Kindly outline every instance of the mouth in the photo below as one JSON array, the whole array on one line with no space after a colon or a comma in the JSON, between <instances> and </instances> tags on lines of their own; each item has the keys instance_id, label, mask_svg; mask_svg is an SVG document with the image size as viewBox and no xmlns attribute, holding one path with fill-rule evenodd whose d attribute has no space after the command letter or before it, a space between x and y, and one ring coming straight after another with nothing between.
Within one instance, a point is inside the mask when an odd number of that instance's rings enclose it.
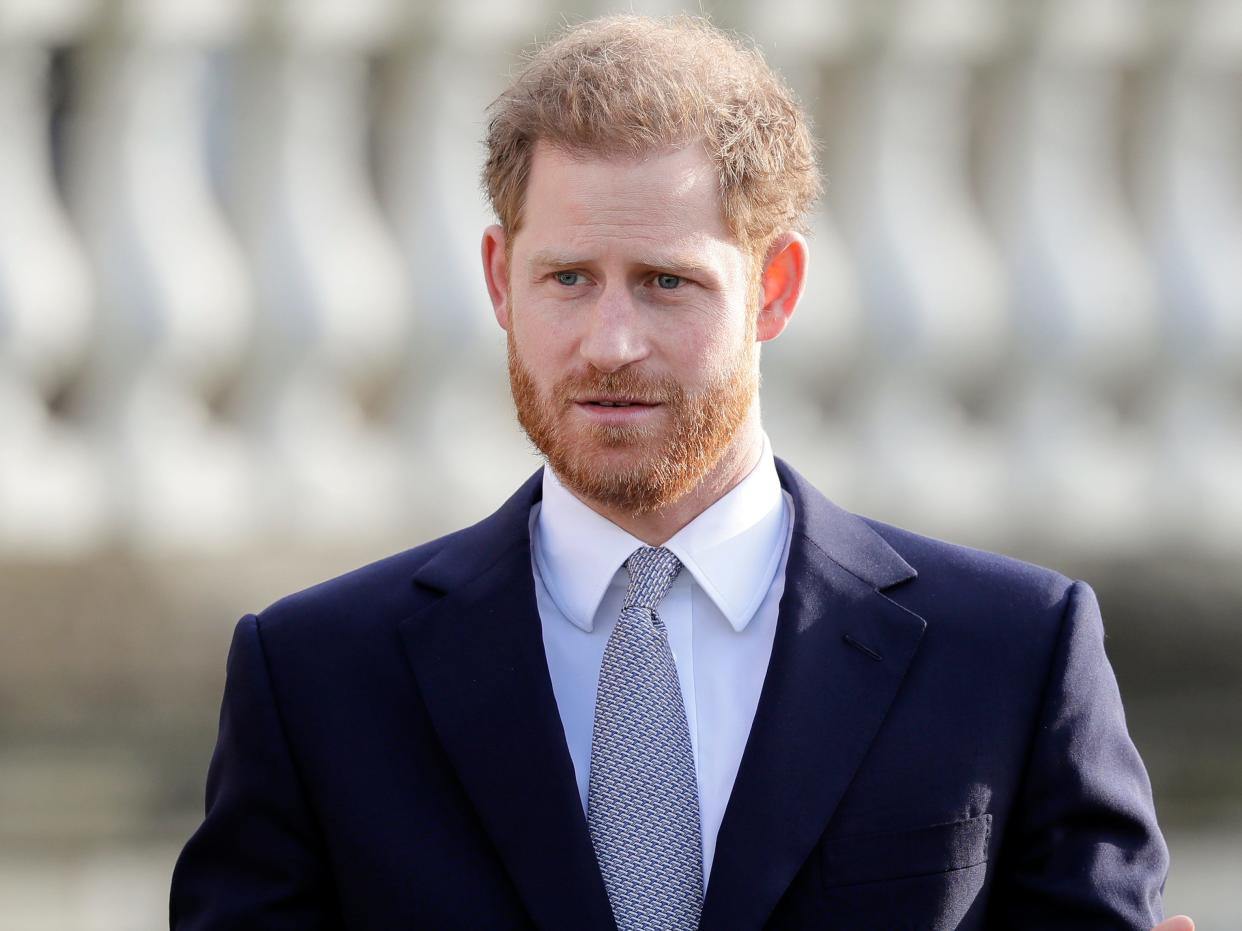
<instances>
[{"instance_id":1,"label":"mouth","mask_svg":"<svg viewBox=\"0 0 1242 931\"><path fill-rule=\"evenodd\" d=\"M658 406L657 403L625 398L589 398L576 402L582 405L603 408L648 408Z\"/></svg>"},{"instance_id":2,"label":"mouth","mask_svg":"<svg viewBox=\"0 0 1242 931\"><path fill-rule=\"evenodd\" d=\"M621 396L587 397L576 400L574 406L589 422L613 425L631 424L644 421L662 407L661 403Z\"/></svg>"}]
</instances>

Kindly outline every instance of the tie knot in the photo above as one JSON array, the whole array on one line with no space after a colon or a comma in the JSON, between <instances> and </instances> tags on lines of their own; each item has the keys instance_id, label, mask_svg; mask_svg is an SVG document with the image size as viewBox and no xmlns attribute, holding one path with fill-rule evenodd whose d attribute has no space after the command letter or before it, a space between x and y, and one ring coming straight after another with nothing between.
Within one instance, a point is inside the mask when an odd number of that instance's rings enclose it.
<instances>
[{"instance_id":1,"label":"tie knot","mask_svg":"<svg viewBox=\"0 0 1242 931\"><path fill-rule=\"evenodd\" d=\"M653 610L666 594L683 565L675 555L663 547L644 547L635 551L627 560L625 564L630 576L630 581L623 607L641 607Z\"/></svg>"}]
</instances>

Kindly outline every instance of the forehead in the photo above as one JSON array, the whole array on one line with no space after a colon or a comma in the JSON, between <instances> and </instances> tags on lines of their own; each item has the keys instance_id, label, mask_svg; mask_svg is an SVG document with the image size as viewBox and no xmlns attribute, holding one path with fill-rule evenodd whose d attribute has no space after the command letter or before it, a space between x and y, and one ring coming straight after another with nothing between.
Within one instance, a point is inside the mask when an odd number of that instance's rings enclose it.
<instances>
[{"instance_id":1,"label":"forehead","mask_svg":"<svg viewBox=\"0 0 1242 931\"><path fill-rule=\"evenodd\" d=\"M514 245L520 251L549 248L602 250L651 249L655 247L714 251L737 246L722 216L716 170L700 146L660 152L636 159L574 155L545 144L538 144L533 155L524 204L522 224Z\"/></svg>"}]
</instances>

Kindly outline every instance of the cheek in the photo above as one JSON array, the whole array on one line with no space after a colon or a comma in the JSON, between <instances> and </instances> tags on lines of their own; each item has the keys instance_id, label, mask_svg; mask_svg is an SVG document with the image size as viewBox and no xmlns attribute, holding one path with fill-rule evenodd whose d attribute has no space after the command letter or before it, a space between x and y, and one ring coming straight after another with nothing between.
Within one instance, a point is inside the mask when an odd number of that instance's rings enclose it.
<instances>
[{"instance_id":1,"label":"cheek","mask_svg":"<svg viewBox=\"0 0 1242 931\"><path fill-rule=\"evenodd\" d=\"M696 335L696 341L704 355L722 361L735 355L751 342L753 335L748 325L744 310L740 305L727 314L721 314L712 320Z\"/></svg>"},{"instance_id":2,"label":"cheek","mask_svg":"<svg viewBox=\"0 0 1242 931\"><path fill-rule=\"evenodd\" d=\"M554 326L545 326L533 315L520 316L511 328L509 337L523 365L534 380L542 386L548 386L564 375L565 359L569 352L565 331Z\"/></svg>"},{"instance_id":3,"label":"cheek","mask_svg":"<svg viewBox=\"0 0 1242 931\"><path fill-rule=\"evenodd\" d=\"M697 386L701 387L717 380L726 372L731 370L741 346L741 334L735 330L714 328L705 330L684 330L675 336L668 348L666 358L675 375L688 387Z\"/></svg>"},{"instance_id":4,"label":"cheek","mask_svg":"<svg viewBox=\"0 0 1242 931\"><path fill-rule=\"evenodd\" d=\"M564 351L564 347L573 341L573 324L575 317L570 308L565 302L550 300L536 290L530 291L520 287L514 294L511 312L513 328L516 332L519 346L528 354L549 355Z\"/></svg>"}]
</instances>

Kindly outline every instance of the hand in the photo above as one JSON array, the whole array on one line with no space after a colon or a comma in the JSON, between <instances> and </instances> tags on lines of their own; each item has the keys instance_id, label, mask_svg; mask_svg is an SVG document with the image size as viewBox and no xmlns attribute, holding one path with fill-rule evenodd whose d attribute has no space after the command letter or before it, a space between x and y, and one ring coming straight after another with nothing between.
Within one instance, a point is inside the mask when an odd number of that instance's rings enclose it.
<instances>
[{"instance_id":1,"label":"hand","mask_svg":"<svg viewBox=\"0 0 1242 931\"><path fill-rule=\"evenodd\" d=\"M1153 931L1195 931L1195 926L1193 921L1188 916L1180 915L1166 919L1153 929Z\"/></svg>"}]
</instances>

